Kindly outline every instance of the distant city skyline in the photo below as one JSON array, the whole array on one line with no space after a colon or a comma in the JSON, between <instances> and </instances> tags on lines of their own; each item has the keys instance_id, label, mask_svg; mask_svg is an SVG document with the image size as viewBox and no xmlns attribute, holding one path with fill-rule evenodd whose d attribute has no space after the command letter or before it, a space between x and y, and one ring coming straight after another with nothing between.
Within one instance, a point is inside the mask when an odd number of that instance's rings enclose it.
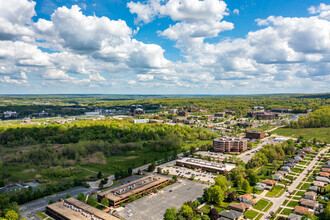
<instances>
[{"instance_id":1,"label":"distant city skyline","mask_svg":"<svg viewBox=\"0 0 330 220\"><path fill-rule=\"evenodd\" d=\"M164 0L125 1L117 0L35 0L12 0L0 2L0 94L168 94L227 95L297 93L329 93L330 77L330 6L321 1L293 0L294 1L276 0L265 1L261 0L234 1L208 0Z\"/></svg>"}]
</instances>

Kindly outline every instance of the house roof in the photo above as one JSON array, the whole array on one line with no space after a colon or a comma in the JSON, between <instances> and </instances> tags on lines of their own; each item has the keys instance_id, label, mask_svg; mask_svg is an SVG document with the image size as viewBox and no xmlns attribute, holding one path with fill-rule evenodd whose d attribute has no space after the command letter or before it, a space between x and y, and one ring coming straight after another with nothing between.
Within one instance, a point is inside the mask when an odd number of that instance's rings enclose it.
<instances>
[{"instance_id":1,"label":"house roof","mask_svg":"<svg viewBox=\"0 0 330 220\"><path fill-rule=\"evenodd\" d=\"M326 172L319 172L319 176L329 177L330 175L330 173Z\"/></svg>"},{"instance_id":2,"label":"house roof","mask_svg":"<svg viewBox=\"0 0 330 220\"><path fill-rule=\"evenodd\" d=\"M292 213L290 213L290 215L288 217L289 220L299 220L303 217L302 216Z\"/></svg>"},{"instance_id":3,"label":"house roof","mask_svg":"<svg viewBox=\"0 0 330 220\"><path fill-rule=\"evenodd\" d=\"M300 204L305 206L314 207L318 206L319 202L318 204L318 201L311 200L302 198L301 200L300 198Z\"/></svg>"},{"instance_id":4,"label":"house roof","mask_svg":"<svg viewBox=\"0 0 330 220\"><path fill-rule=\"evenodd\" d=\"M219 215L221 216L219 217L224 217L230 219L235 219L240 218L243 214L244 213L233 210L230 210L228 211L222 211Z\"/></svg>"},{"instance_id":5,"label":"house roof","mask_svg":"<svg viewBox=\"0 0 330 220\"><path fill-rule=\"evenodd\" d=\"M318 190L318 186L314 185L316 186L310 186L308 189L308 191L317 191Z\"/></svg>"},{"instance_id":6,"label":"house roof","mask_svg":"<svg viewBox=\"0 0 330 220\"><path fill-rule=\"evenodd\" d=\"M297 206L296 206L294 210L296 212L300 214L304 214L311 213L307 207Z\"/></svg>"},{"instance_id":7,"label":"house roof","mask_svg":"<svg viewBox=\"0 0 330 220\"><path fill-rule=\"evenodd\" d=\"M256 203L256 200L252 198L254 197L250 194L246 194L244 195L240 195L239 198L245 199L249 201L249 202Z\"/></svg>"},{"instance_id":8,"label":"house roof","mask_svg":"<svg viewBox=\"0 0 330 220\"><path fill-rule=\"evenodd\" d=\"M316 196L317 194L317 193L313 191L309 191L307 192L303 195L310 196Z\"/></svg>"},{"instance_id":9,"label":"house roof","mask_svg":"<svg viewBox=\"0 0 330 220\"><path fill-rule=\"evenodd\" d=\"M315 186L322 187L326 187L328 184L324 182L318 181L313 181L313 185Z\"/></svg>"},{"instance_id":10,"label":"house roof","mask_svg":"<svg viewBox=\"0 0 330 220\"><path fill-rule=\"evenodd\" d=\"M229 207L230 208L234 208L242 210L249 209L251 206L252 205L247 203L241 202L239 203L233 203L229 204L228 208Z\"/></svg>"},{"instance_id":11,"label":"house roof","mask_svg":"<svg viewBox=\"0 0 330 220\"><path fill-rule=\"evenodd\" d=\"M277 184L277 181L273 180L265 179L267 180L263 180L262 183L264 183L268 185L273 185Z\"/></svg>"},{"instance_id":12,"label":"house roof","mask_svg":"<svg viewBox=\"0 0 330 220\"><path fill-rule=\"evenodd\" d=\"M322 168L321 170L322 172L326 172L330 173L330 168Z\"/></svg>"}]
</instances>

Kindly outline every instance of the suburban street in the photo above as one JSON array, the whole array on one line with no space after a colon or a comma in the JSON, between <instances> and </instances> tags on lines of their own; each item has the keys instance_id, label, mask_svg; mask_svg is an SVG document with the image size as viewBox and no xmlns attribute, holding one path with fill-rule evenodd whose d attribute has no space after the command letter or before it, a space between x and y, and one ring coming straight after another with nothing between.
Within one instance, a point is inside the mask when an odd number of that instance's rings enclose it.
<instances>
[{"instance_id":1,"label":"suburban street","mask_svg":"<svg viewBox=\"0 0 330 220\"><path fill-rule=\"evenodd\" d=\"M261 219L261 220L271 218L270 213L273 212L275 213L277 210L282 204L289 195L289 192L291 192L296 189L299 183L305 178L308 173L307 170L310 170L315 165L318 160L318 157L323 153L327 151L329 147L327 147L319 152L314 158L310 164L304 170L298 177L296 180L294 180L292 184L288 187L288 191L283 193L279 198L275 198L263 197L271 201L274 205L266 212L265 213Z\"/></svg>"}]
</instances>

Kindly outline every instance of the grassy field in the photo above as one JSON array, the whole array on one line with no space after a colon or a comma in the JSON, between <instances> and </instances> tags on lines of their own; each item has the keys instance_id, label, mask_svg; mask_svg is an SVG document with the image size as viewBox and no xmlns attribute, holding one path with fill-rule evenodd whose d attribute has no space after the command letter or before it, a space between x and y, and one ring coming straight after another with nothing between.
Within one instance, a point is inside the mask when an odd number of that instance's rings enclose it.
<instances>
[{"instance_id":1,"label":"grassy field","mask_svg":"<svg viewBox=\"0 0 330 220\"><path fill-rule=\"evenodd\" d=\"M256 206L254 206L254 208L260 211L261 211L267 206L269 202L268 201L264 199L260 199L256 204Z\"/></svg>"},{"instance_id":2,"label":"grassy field","mask_svg":"<svg viewBox=\"0 0 330 220\"><path fill-rule=\"evenodd\" d=\"M312 185L308 183L304 183L304 185L299 189L304 190L306 190Z\"/></svg>"},{"instance_id":3,"label":"grassy field","mask_svg":"<svg viewBox=\"0 0 330 220\"><path fill-rule=\"evenodd\" d=\"M265 195L268 197L275 197L278 193L279 195L280 191L285 187L278 185L277 185L273 187L271 191L270 191Z\"/></svg>"},{"instance_id":4,"label":"grassy field","mask_svg":"<svg viewBox=\"0 0 330 220\"><path fill-rule=\"evenodd\" d=\"M288 136L296 138L298 138L301 134L305 139L310 140L316 138L323 141L324 142L325 140L328 144L330 141L330 128L304 128L300 129L286 128L280 128L271 132L272 134L276 134L284 136Z\"/></svg>"},{"instance_id":5,"label":"grassy field","mask_svg":"<svg viewBox=\"0 0 330 220\"><path fill-rule=\"evenodd\" d=\"M253 210L249 210L245 212L244 215L246 218L251 219L255 218L259 213Z\"/></svg>"},{"instance_id":6,"label":"grassy field","mask_svg":"<svg viewBox=\"0 0 330 220\"><path fill-rule=\"evenodd\" d=\"M281 214L289 216L287 215L291 215L289 214L292 213L293 210L289 209L284 209L281 213Z\"/></svg>"},{"instance_id":7,"label":"grassy field","mask_svg":"<svg viewBox=\"0 0 330 220\"><path fill-rule=\"evenodd\" d=\"M295 201L290 201L288 205L286 206L294 208L295 206L299 205L299 203Z\"/></svg>"}]
</instances>

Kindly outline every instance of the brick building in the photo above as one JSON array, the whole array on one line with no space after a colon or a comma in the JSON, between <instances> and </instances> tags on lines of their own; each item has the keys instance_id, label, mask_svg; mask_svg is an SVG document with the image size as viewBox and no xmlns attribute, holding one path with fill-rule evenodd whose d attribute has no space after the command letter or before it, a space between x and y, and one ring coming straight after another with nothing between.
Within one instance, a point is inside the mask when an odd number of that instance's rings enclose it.
<instances>
[{"instance_id":1,"label":"brick building","mask_svg":"<svg viewBox=\"0 0 330 220\"><path fill-rule=\"evenodd\" d=\"M246 138L255 139L260 139L264 138L266 133L265 132L255 131L249 131L247 132L246 133Z\"/></svg>"},{"instance_id":2,"label":"brick building","mask_svg":"<svg viewBox=\"0 0 330 220\"><path fill-rule=\"evenodd\" d=\"M218 138L213 140L213 148L215 152L242 152L247 150L247 140L238 138L233 138L227 137L229 138Z\"/></svg>"}]
</instances>

